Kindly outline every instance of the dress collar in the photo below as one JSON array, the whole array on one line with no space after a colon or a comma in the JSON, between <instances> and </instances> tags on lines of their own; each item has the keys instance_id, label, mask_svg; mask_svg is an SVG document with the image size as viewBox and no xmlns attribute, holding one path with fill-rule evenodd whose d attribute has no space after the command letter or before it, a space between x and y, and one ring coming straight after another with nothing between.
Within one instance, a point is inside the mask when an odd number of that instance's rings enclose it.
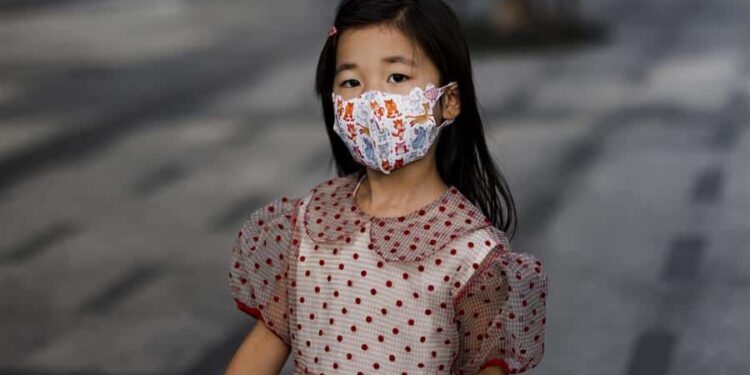
<instances>
[{"instance_id":1,"label":"dress collar","mask_svg":"<svg viewBox=\"0 0 750 375\"><path fill-rule=\"evenodd\" d=\"M387 261L419 261L444 247L454 239L474 231L491 225L491 221L452 184L441 196L421 208L402 216L394 217L383 217L371 216L360 209L354 197L356 192L366 175L358 179L356 173L345 176L333 178L318 185L312 189L309 203L304 214L304 227L309 237L318 244L334 243L347 244L351 242L357 231L364 233L370 223L370 239L368 247L376 252Z\"/></svg>"}]
</instances>

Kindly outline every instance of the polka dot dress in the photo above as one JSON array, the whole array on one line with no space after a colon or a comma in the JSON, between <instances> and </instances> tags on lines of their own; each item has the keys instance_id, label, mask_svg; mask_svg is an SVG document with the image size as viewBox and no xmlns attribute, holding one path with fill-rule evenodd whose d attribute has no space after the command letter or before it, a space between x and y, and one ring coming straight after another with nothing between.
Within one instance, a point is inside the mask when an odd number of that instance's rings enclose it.
<instances>
[{"instance_id":1,"label":"polka dot dress","mask_svg":"<svg viewBox=\"0 0 750 375\"><path fill-rule=\"evenodd\" d=\"M511 251L508 239L453 185L437 199L420 209L400 217L375 217L361 211L353 198L364 177L352 174L331 179L313 187L306 196L298 198L281 197L258 209L242 224L231 251L229 285L238 309L260 320L291 348L296 374L474 374L488 366L500 366L509 374L521 373L538 365L543 357L546 313L547 276L540 261L531 254Z\"/></svg>"}]
</instances>

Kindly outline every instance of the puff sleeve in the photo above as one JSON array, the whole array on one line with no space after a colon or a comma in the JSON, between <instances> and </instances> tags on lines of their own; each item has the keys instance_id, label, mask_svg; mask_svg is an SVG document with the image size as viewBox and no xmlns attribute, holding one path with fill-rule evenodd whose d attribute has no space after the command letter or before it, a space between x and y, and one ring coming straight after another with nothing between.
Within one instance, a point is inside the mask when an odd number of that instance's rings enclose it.
<instances>
[{"instance_id":1,"label":"puff sleeve","mask_svg":"<svg viewBox=\"0 0 750 375\"><path fill-rule=\"evenodd\" d=\"M537 366L543 358L546 317L547 276L540 261L531 254L510 251L507 247L497 246L482 261L464 287L456 296L454 304L459 336L459 352L455 363L457 374L475 374L489 366L499 366L508 374L522 373Z\"/></svg>"},{"instance_id":2,"label":"puff sleeve","mask_svg":"<svg viewBox=\"0 0 750 375\"><path fill-rule=\"evenodd\" d=\"M231 248L231 258L228 276L229 286L237 308L261 321L289 346L290 345L287 291L288 262L298 241L294 235L297 221L297 209L300 202L299 198L281 197L252 212L242 224Z\"/></svg>"}]
</instances>

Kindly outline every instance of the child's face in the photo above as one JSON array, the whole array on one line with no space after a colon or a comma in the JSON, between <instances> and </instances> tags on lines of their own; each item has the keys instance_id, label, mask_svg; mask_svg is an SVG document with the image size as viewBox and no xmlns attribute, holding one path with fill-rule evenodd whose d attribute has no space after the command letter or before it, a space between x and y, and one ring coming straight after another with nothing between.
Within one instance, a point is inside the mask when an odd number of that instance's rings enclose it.
<instances>
[{"instance_id":1,"label":"child's face","mask_svg":"<svg viewBox=\"0 0 750 375\"><path fill-rule=\"evenodd\" d=\"M336 55L336 73L334 77L333 92L341 95L346 100L357 96L366 91L373 90L399 94L406 94L416 86L423 88L429 83L439 87L439 71L429 58L409 39L397 29L382 25L376 25L367 28L347 30L340 35ZM441 109L436 106L435 111L436 117L441 118Z\"/></svg>"},{"instance_id":2,"label":"child's face","mask_svg":"<svg viewBox=\"0 0 750 375\"><path fill-rule=\"evenodd\" d=\"M336 74L334 75L333 92L342 96L344 100L353 98L367 91L374 90L398 94L408 94L413 87L425 88L428 82L440 87L440 74L438 69L419 47L398 29L383 25L376 25L364 28L347 30L340 33L336 55ZM459 90L456 84L447 88L441 99L442 105L434 105L433 112L436 123L440 124L444 120L453 120L460 114L461 106ZM437 142L433 142L423 160L427 161L434 160Z\"/></svg>"}]
</instances>

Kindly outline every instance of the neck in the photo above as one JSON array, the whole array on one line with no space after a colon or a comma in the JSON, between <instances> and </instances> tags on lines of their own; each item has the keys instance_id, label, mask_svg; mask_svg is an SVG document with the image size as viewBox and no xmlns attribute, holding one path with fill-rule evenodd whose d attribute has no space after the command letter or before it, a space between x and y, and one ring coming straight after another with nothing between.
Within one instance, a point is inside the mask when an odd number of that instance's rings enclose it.
<instances>
[{"instance_id":1,"label":"neck","mask_svg":"<svg viewBox=\"0 0 750 375\"><path fill-rule=\"evenodd\" d=\"M367 174L356 193L355 199L360 208L369 214L384 217L402 216L428 204L442 195L449 187L440 177L434 162L430 163L430 159L422 159L386 174L372 169L367 168Z\"/></svg>"}]
</instances>

